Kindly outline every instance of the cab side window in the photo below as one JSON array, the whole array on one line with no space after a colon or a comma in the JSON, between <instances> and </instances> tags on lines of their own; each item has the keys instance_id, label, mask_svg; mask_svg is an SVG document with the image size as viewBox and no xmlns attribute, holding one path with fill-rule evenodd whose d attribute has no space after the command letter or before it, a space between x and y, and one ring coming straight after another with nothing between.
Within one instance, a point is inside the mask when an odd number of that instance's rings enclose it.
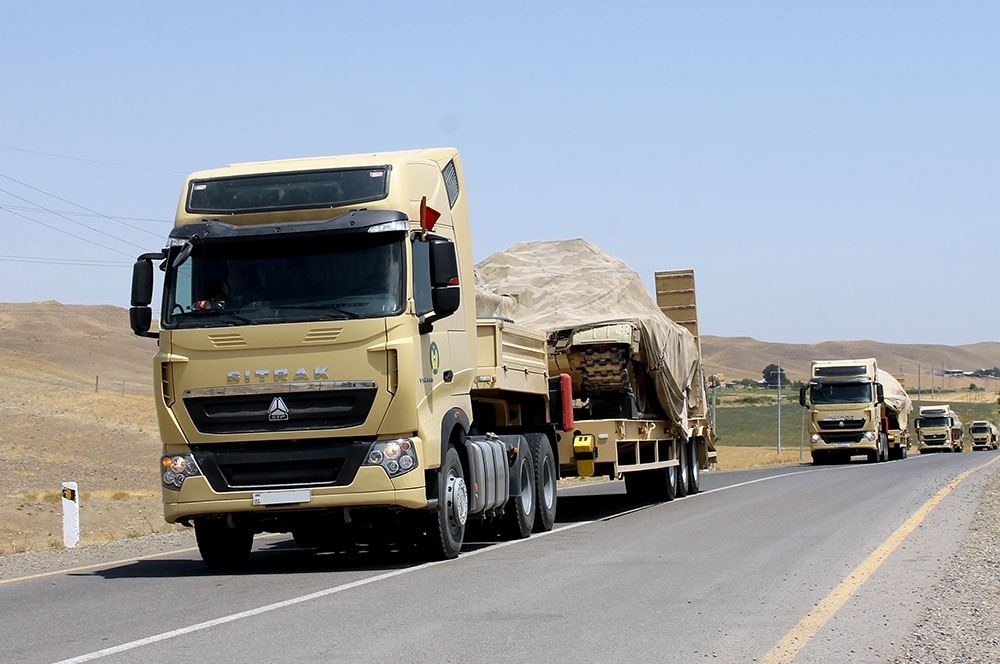
<instances>
[{"instance_id":1,"label":"cab side window","mask_svg":"<svg viewBox=\"0 0 1000 664\"><path fill-rule=\"evenodd\" d=\"M421 240L415 236L412 243L413 267L413 295L417 315L421 316L433 311L432 289L430 269L429 248L429 243Z\"/></svg>"}]
</instances>

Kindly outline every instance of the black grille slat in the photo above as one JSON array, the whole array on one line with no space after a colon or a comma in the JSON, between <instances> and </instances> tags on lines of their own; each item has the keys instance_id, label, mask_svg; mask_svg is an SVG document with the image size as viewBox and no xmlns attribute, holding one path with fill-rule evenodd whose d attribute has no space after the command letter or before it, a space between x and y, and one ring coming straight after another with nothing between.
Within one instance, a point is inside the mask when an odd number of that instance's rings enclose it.
<instances>
[{"instance_id":1,"label":"black grille slat","mask_svg":"<svg viewBox=\"0 0 1000 664\"><path fill-rule=\"evenodd\" d=\"M827 432L822 435L823 441L829 444L844 443L857 443L861 441L863 437L863 432L841 432Z\"/></svg>"},{"instance_id":2,"label":"black grille slat","mask_svg":"<svg viewBox=\"0 0 1000 664\"><path fill-rule=\"evenodd\" d=\"M842 420L822 420L818 421L818 425L821 430L854 429L862 427L865 423L865 419L861 418L845 418Z\"/></svg>"},{"instance_id":3,"label":"black grille slat","mask_svg":"<svg viewBox=\"0 0 1000 664\"><path fill-rule=\"evenodd\" d=\"M318 440L264 441L246 443L199 444L191 446L197 463L214 490L220 492L253 489L273 489L299 487L343 486L352 483L371 444L371 440L339 439L322 439Z\"/></svg>"},{"instance_id":4,"label":"black grille slat","mask_svg":"<svg viewBox=\"0 0 1000 664\"><path fill-rule=\"evenodd\" d=\"M376 388L358 388L312 392L282 392L209 396L189 396L184 398L184 403L193 422L200 432L217 434L326 429L332 429L358 426L366 420L376 395ZM269 419L268 411L276 398L280 398L288 411L287 419Z\"/></svg>"}]
</instances>

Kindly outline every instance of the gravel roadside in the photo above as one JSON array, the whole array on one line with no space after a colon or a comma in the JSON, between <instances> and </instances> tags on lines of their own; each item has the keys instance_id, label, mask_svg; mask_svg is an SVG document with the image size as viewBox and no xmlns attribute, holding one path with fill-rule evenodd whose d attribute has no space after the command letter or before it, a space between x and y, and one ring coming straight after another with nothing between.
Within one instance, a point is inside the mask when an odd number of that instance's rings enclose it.
<instances>
[{"instance_id":1,"label":"gravel roadside","mask_svg":"<svg viewBox=\"0 0 1000 664\"><path fill-rule=\"evenodd\" d=\"M901 645L899 655L892 660L893 664L937 664L941 663L984 664L996 662L1000 656L1000 473L994 472L986 483L979 507L970 526L968 534L939 582L928 596L910 635Z\"/></svg>"}]
</instances>

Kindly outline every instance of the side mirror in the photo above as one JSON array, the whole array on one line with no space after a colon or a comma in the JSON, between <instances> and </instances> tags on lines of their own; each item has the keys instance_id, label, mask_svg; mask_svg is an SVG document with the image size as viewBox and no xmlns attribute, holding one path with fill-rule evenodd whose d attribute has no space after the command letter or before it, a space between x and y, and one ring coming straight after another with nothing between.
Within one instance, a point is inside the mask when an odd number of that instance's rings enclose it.
<instances>
[{"instance_id":1,"label":"side mirror","mask_svg":"<svg viewBox=\"0 0 1000 664\"><path fill-rule=\"evenodd\" d=\"M461 302L461 292L459 281L457 257L454 243L446 239L434 237L429 240L430 245L431 296L434 312L424 320L425 327L436 320L447 317L457 311Z\"/></svg>"},{"instance_id":2,"label":"side mirror","mask_svg":"<svg viewBox=\"0 0 1000 664\"><path fill-rule=\"evenodd\" d=\"M804 385L800 387L799 394L799 402L800 406L805 407L807 406L806 398L808 386Z\"/></svg>"},{"instance_id":3,"label":"side mirror","mask_svg":"<svg viewBox=\"0 0 1000 664\"><path fill-rule=\"evenodd\" d=\"M885 402L884 393L884 389L882 383L876 383L876 397L877 403L881 404Z\"/></svg>"},{"instance_id":4,"label":"side mirror","mask_svg":"<svg viewBox=\"0 0 1000 664\"><path fill-rule=\"evenodd\" d=\"M144 254L137 259L133 267L129 316L131 329L135 335L144 337L159 338L159 333L149 333L152 320L152 312L150 306L153 294L153 272L152 259L163 259L163 252L149 254Z\"/></svg>"}]
</instances>

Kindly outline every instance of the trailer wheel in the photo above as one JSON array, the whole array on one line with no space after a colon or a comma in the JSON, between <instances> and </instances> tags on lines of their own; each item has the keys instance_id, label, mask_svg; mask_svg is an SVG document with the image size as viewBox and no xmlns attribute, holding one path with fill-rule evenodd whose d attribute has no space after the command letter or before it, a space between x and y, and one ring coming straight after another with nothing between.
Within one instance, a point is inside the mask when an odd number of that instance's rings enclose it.
<instances>
[{"instance_id":1,"label":"trailer wheel","mask_svg":"<svg viewBox=\"0 0 1000 664\"><path fill-rule=\"evenodd\" d=\"M689 477L688 456L687 443L683 442L678 445L678 464L675 468L676 480L676 485L675 496L678 498L686 497L688 491Z\"/></svg>"},{"instance_id":2,"label":"trailer wheel","mask_svg":"<svg viewBox=\"0 0 1000 664\"><path fill-rule=\"evenodd\" d=\"M551 530L555 521L557 501L557 476L555 460L551 445L547 436L538 433L525 435L530 447L535 468L536 502L536 512L534 528L534 532L546 532Z\"/></svg>"},{"instance_id":3,"label":"trailer wheel","mask_svg":"<svg viewBox=\"0 0 1000 664\"><path fill-rule=\"evenodd\" d=\"M700 489L700 469L697 451L697 446L694 440L688 442L689 447L687 452L688 474L688 494L693 495L699 493Z\"/></svg>"},{"instance_id":4,"label":"trailer wheel","mask_svg":"<svg viewBox=\"0 0 1000 664\"><path fill-rule=\"evenodd\" d=\"M463 543L468 512L468 494L461 462L457 450L450 445L446 452L443 464L439 471L437 492L439 509L430 516L430 526L427 540L429 557L436 559L452 559L458 556Z\"/></svg>"},{"instance_id":5,"label":"trailer wheel","mask_svg":"<svg viewBox=\"0 0 1000 664\"><path fill-rule=\"evenodd\" d=\"M508 536L514 539L524 539L530 535L535 522L536 502L536 493L535 482L536 476L532 453L529 443L528 448L520 451L511 472L512 479L517 478L517 492L512 491L505 510L506 530Z\"/></svg>"},{"instance_id":6,"label":"trailer wheel","mask_svg":"<svg viewBox=\"0 0 1000 664\"><path fill-rule=\"evenodd\" d=\"M629 472L624 475L627 495L632 499L641 502L667 502L672 500L676 497L677 478L676 467Z\"/></svg>"},{"instance_id":7,"label":"trailer wheel","mask_svg":"<svg viewBox=\"0 0 1000 664\"><path fill-rule=\"evenodd\" d=\"M224 519L214 518L196 519L194 525L197 544L204 563L212 571L222 571L238 569L248 562L253 540L253 532L248 527L240 525L230 526Z\"/></svg>"}]
</instances>

